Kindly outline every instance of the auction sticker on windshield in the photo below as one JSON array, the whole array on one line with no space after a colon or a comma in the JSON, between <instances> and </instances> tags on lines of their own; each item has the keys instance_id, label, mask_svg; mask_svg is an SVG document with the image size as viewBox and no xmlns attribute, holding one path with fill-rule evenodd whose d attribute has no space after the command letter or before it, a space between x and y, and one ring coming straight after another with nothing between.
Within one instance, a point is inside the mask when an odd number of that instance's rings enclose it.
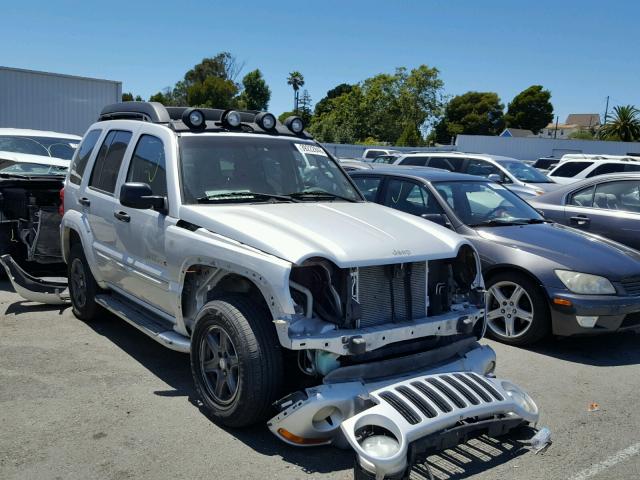
<instances>
[{"instance_id":1,"label":"auction sticker on windshield","mask_svg":"<svg viewBox=\"0 0 640 480\"><path fill-rule=\"evenodd\" d=\"M328 156L325 151L321 148L315 145L307 144L300 144L296 143L294 144L300 153L304 154L308 154L321 155L326 157Z\"/></svg>"}]
</instances>

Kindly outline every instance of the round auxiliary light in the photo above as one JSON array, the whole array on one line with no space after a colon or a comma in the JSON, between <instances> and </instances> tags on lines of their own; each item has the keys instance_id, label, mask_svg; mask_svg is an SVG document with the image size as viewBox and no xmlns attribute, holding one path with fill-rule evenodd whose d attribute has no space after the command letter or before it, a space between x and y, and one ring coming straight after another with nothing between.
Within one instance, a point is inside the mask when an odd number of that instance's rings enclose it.
<instances>
[{"instance_id":1,"label":"round auxiliary light","mask_svg":"<svg viewBox=\"0 0 640 480\"><path fill-rule=\"evenodd\" d=\"M285 126L291 131L296 134L300 134L304 128L304 124L303 120L299 117L295 116L289 116L285 121Z\"/></svg>"},{"instance_id":2,"label":"round auxiliary light","mask_svg":"<svg viewBox=\"0 0 640 480\"><path fill-rule=\"evenodd\" d=\"M224 124L229 127L236 128L240 126L242 121L241 116L239 112L232 110L228 110L224 115L222 120Z\"/></svg>"},{"instance_id":3,"label":"round auxiliary light","mask_svg":"<svg viewBox=\"0 0 640 480\"><path fill-rule=\"evenodd\" d=\"M191 129L199 130L205 128L206 124L204 114L201 110L195 109L186 109L182 115L182 121Z\"/></svg>"},{"instance_id":4,"label":"round auxiliary light","mask_svg":"<svg viewBox=\"0 0 640 480\"><path fill-rule=\"evenodd\" d=\"M391 437L383 435L375 435L365 438L361 443L362 448L369 456L381 459L392 457L394 455L400 450L400 445L397 440Z\"/></svg>"},{"instance_id":5,"label":"round auxiliary light","mask_svg":"<svg viewBox=\"0 0 640 480\"><path fill-rule=\"evenodd\" d=\"M261 112L256 115L255 119L255 123L257 123L262 129L267 130L271 130L275 128L276 124L276 119L274 115L270 113L266 112Z\"/></svg>"}]
</instances>

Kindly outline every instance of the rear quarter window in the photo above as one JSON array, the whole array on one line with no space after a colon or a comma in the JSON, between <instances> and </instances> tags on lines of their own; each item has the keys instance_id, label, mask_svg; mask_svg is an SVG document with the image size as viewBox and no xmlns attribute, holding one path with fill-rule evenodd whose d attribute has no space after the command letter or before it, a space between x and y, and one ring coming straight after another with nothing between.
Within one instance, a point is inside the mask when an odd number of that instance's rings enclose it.
<instances>
[{"instance_id":1,"label":"rear quarter window","mask_svg":"<svg viewBox=\"0 0 640 480\"><path fill-rule=\"evenodd\" d=\"M569 178L575 176L593 164L593 162L567 162L558 166L551 174L553 176Z\"/></svg>"}]
</instances>

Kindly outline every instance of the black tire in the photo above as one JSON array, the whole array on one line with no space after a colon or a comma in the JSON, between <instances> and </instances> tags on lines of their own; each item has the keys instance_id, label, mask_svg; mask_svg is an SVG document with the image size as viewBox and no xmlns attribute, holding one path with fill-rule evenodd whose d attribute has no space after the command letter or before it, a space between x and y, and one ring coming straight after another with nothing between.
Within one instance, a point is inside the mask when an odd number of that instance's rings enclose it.
<instances>
[{"instance_id":1,"label":"black tire","mask_svg":"<svg viewBox=\"0 0 640 480\"><path fill-rule=\"evenodd\" d=\"M191 340L191 368L195 386L205 409L212 419L224 425L232 427L245 427L266 419L273 403L280 397L283 379L283 365L280 345L268 311L243 296L227 295L207 303L201 310ZM235 384L235 394L231 390Z\"/></svg>"},{"instance_id":2,"label":"black tire","mask_svg":"<svg viewBox=\"0 0 640 480\"><path fill-rule=\"evenodd\" d=\"M98 309L95 299L96 293L100 290L92 274L85 256L82 245L78 242L71 244L69 257L67 265L68 273L69 291L71 299L73 313L78 318L84 321L91 321L96 317Z\"/></svg>"},{"instance_id":3,"label":"black tire","mask_svg":"<svg viewBox=\"0 0 640 480\"><path fill-rule=\"evenodd\" d=\"M523 288L528 297L527 301L530 303L533 310L532 320L526 330L522 334L515 336L509 336L500 334L494 326L501 324L499 319L492 326L492 321L489 317L490 313L497 304L497 299L489 294L489 302L487 305L487 336L504 343L519 346L532 344L539 341L545 337L550 333L551 319L547 297L542 290L540 286L529 277L519 272L501 272L491 276L486 279L486 288L489 292L494 286L511 283L515 284ZM505 305L506 313L509 313L508 309L512 307L517 308L517 305L513 306L508 303Z\"/></svg>"}]
</instances>

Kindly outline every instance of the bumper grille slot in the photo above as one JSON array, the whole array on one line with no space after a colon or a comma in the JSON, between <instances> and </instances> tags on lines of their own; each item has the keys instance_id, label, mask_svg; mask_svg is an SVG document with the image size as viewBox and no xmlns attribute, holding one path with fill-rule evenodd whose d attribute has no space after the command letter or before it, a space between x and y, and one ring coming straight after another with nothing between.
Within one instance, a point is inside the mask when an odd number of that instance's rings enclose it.
<instances>
[{"instance_id":1,"label":"bumper grille slot","mask_svg":"<svg viewBox=\"0 0 640 480\"><path fill-rule=\"evenodd\" d=\"M426 381L436 389L450 400L456 407L461 408L465 408L466 404L460 396L449 387L445 384L438 380L434 378L427 378Z\"/></svg>"},{"instance_id":2,"label":"bumper grille slot","mask_svg":"<svg viewBox=\"0 0 640 480\"><path fill-rule=\"evenodd\" d=\"M631 277L633 278L628 278L621 281L626 293L629 295L640 295L640 277Z\"/></svg>"},{"instance_id":3,"label":"bumper grille slot","mask_svg":"<svg viewBox=\"0 0 640 480\"><path fill-rule=\"evenodd\" d=\"M454 374L453 376L458 380L463 383L468 387L472 389L483 401L488 403L492 401L491 397L485 392L483 388L482 388L472 380L466 376L462 374Z\"/></svg>"},{"instance_id":4,"label":"bumper grille slot","mask_svg":"<svg viewBox=\"0 0 640 480\"><path fill-rule=\"evenodd\" d=\"M397 391L406 398L422 413L428 418L433 418L438 415L437 411L426 402L418 395L407 386L401 386L396 388L396 392Z\"/></svg>"},{"instance_id":5,"label":"bumper grille slot","mask_svg":"<svg viewBox=\"0 0 640 480\"><path fill-rule=\"evenodd\" d=\"M473 373L468 374L480 384L498 401L503 401L504 399L502 395L486 380L479 375Z\"/></svg>"},{"instance_id":6,"label":"bumper grille slot","mask_svg":"<svg viewBox=\"0 0 640 480\"><path fill-rule=\"evenodd\" d=\"M452 411L452 407L437 393L430 387L423 383L419 382L414 382L410 384L436 405L442 412L447 413Z\"/></svg>"},{"instance_id":7,"label":"bumper grille slot","mask_svg":"<svg viewBox=\"0 0 640 480\"><path fill-rule=\"evenodd\" d=\"M426 316L427 288L427 262L414 262L402 265L404 268L400 269L400 265L387 265L360 267L358 271L358 300L361 306L360 328L369 327L391 322L395 319L396 322L408 321L412 319L422 318ZM400 275L390 277L389 272L393 268L399 269ZM407 289L403 275L409 272L407 280L409 284ZM406 295L409 290L411 299Z\"/></svg>"},{"instance_id":8,"label":"bumper grille slot","mask_svg":"<svg viewBox=\"0 0 640 480\"><path fill-rule=\"evenodd\" d=\"M379 396L392 406L409 424L414 425L420 422L420 419L414 411L402 400L398 396L391 392L385 391L380 394Z\"/></svg>"},{"instance_id":9,"label":"bumper grille slot","mask_svg":"<svg viewBox=\"0 0 640 480\"><path fill-rule=\"evenodd\" d=\"M472 392L470 391L463 385L459 382L448 376L440 376L441 379L446 382L452 387L462 394L471 404L476 405L480 403L478 399L474 396Z\"/></svg>"}]
</instances>

